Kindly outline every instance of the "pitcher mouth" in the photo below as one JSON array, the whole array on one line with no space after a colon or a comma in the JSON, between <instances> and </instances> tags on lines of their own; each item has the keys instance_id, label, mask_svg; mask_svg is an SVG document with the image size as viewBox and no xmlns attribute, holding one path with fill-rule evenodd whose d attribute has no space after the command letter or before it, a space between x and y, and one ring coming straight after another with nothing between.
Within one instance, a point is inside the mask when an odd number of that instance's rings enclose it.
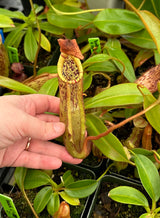
<instances>
[{"instance_id":1,"label":"pitcher mouth","mask_svg":"<svg viewBox=\"0 0 160 218\"><path fill-rule=\"evenodd\" d=\"M81 80L83 76L83 69L79 66L82 66L78 63L79 61L79 59L71 55L62 54L61 56L61 60L60 63L61 63L58 67L62 68L59 71L59 77L65 82L72 84L79 82L79 80Z\"/></svg>"}]
</instances>

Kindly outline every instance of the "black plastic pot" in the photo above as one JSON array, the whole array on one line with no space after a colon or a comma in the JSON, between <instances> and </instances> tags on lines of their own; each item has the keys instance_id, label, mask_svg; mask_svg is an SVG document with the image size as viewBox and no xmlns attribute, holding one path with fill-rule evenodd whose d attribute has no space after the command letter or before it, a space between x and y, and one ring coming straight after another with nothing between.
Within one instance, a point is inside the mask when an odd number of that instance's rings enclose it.
<instances>
[{"instance_id":1,"label":"black plastic pot","mask_svg":"<svg viewBox=\"0 0 160 218\"><path fill-rule=\"evenodd\" d=\"M103 159L99 160L96 156L95 158L91 153L87 158L83 160L83 162L79 165L87 169L89 169L93 171L95 174L97 179L106 169L107 163L107 159Z\"/></svg>"},{"instance_id":2,"label":"black plastic pot","mask_svg":"<svg viewBox=\"0 0 160 218\"><path fill-rule=\"evenodd\" d=\"M55 173L55 177L53 178L56 178L56 171L58 173L58 178L61 174L61 170L64 171L71 170L73 174L75 174L78 179L79 174L82 180L83 179L95 179L95 173L88 169L86 169L77 165L75 165L64 163L60 169L52 171L54 175ZM9 172L8 170L7 173L8 174L2 173L6 175L4 175L4 179L1 183L0 190L1 188L1 193L9 195L12 193L16 193L16 196L19 192L20 191L16 192L17 188L10 184L10 180L14 180L13 179L14 168L9 168ZM75 214L77 215L73 215L70 217L82 218L86 218L86 216L88 212L88 207L90 206L90 202L89 197L88 197L84 199L80 199L80 202L81 200L83 206L80 208L78 205L75 209L75 206L71 206L71 213L73 213L73 209L75 213L76 212L79 210L81 211L82 209L81 215ZM14 202L15 204L16 206L16 202ZM2 177L1 179L3 179ZM14 184L14 181L13 182ZM17 209L18 211L18 208Z\"/></svg>"},{"instance_id":3,"label":"black plastic pot","mask_svg":"<svg viewBox=\"0 0 160 218\"><path fill-rule=\"evenodd\" d=\"M7 192L9 191L11 187L10 187L9 183L13 175L15 168L9 167L11 168L3 167L5 168L0 168L0 193L3 193L7 191Z\"/></svg>"},{"instance_id":4,"label":"black plastic pot","mask_svg":"<svg viewBox=\"0 0 160 218\"><path fill-rule=\"evenodd\" d=\"M108 205L112 204L111 201L114 202L108 197L108 192L112 189L111 186L115 185L115 187L121 185L131 186L133 187L144 191L140 182L124 177L120 177L112 175L106 175L100 180L99 185L95 193L90 196L91 202L90 201L90 206L88 210L88 213L86 217L87 218L101 217L104 218L111 217L115 217L117 216L112 215L110 216L106 213L105 212L105 210L110 210L106 207L108 207ZM128 207L128 205L116 203L117 207L117 211L120 210L122 205L128 208L131 208L131 210L138 210L137 209L137 206L133 206ZM106 196L106 199L107 197L109 202L110 203L106 202L106 205L103 206L104 200L102 196ZM138 207L139 210L140 208L140 214L144 213L145 212L144 208L140 207ZM96 208L98 208L98 203L102 203L101 204L102 207L100 211ZM126 217L125 215L124 215L120 216L117 217ZM102 212L105 213L105 216L101 214ZM128 217L132 217L134 216L130 216ZM140 216L135 216L138 217ZM101 192L102 194L101 196ZM136 209L134 208L136 207Z\"/></svg>"}]
</instances>

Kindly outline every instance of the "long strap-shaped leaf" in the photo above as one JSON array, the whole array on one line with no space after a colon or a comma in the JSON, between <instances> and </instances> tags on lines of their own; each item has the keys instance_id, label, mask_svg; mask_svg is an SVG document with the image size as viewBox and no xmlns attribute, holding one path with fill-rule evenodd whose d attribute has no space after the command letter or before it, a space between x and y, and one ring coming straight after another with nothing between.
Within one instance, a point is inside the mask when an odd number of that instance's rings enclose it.
<instances>
[{"instance_id":1,"label":"long strap-shaped leaf","mask_svg":"<svg viewBox=\"0 0 160 218\"><path fill-rule=\"evenodd\" d=\"M128 4L135 12L139 16L146 28L156 45L158 51L160 54L160 20L154 15L150 12L145 10L139 10L134 7L128 0L124 0L124 2Z\"/></svg>"},{"instance_id":2,"label":"long strap-shaped leaf","mask_svg":"<svg viewBox=\"0 0 160 218\"><path fill-rule=\"evenodd\" d=\"M145 26L147 30L151 36L156 45L158 51L160 54L160 20L154 15L150 12L148 11L142 10L144 11L139 11L138 14Z\"/></svg>"},{"instance_id":3,"label":"long strap-shaped leaf","mask_svg":"<svg viewBox=\"0 0 160 218\"><path fill-rule=\"evenodd\" d=\"M37 91L19 82L9 78L8 77L0 76L0 86L5 87L12 90L17 91L23 92L26 93L33 94L37 93Z\"/></svg>"},{"instance_id":4,"label":"long strap-shaped leaf","mask_svg":"<svg viewBox=\"0 0 160 218\"><path fill-rule=\"evenodd\" d=\"M111 133L106 136L94 141L94 143L101 152L107 157L113 160L118 161L126 162L130 162L126 152L120 141ZM92 114L87 114L86 116L86 120L87 130L90 136L91 135L98 135L101 133L106 131L107 129L105 125L103 123L99 118Z\"/></svg>"},{"instance_id":5,"label":"long strap-shaped leaf","mask_svg":"<svg viewBox=\"0 0 160 218\"><path fill-rule=\"evenodd\" d=\"M137 167L139 176L144 187L147 192L153 201L157 201L159 199L160 195L160 188L159 190L160 184L160 177L158 171L152 161L148 158L143 155L137 154L136 156L135 154L135 159L134 159L136 166Z\"/></svg>"}]
</instances>

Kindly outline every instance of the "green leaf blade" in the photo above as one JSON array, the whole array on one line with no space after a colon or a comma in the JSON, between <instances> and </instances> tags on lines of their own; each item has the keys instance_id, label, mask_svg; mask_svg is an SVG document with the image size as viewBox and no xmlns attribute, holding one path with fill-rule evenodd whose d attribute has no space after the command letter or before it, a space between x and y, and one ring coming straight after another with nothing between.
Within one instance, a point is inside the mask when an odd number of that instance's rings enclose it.
<instances>
[{"instance_id":1,"label":"green leaf blade","mask_svg":"<svg viewBox=\"0 0 160 218\"><path fill-rule=\"evenodd\" d=\"M24 50L26 58L31 62L34 62L36 54L38 47L36 39L34 35L31 27L30 26L27 30L24 40Z\"/></svg>"},{"instance_id":2,"label":"green leaf blade","mask_svg":"<svg viewBox=\"0 0 160 218\"><path fill-rule=\"evenodd\" d=\"M94 63L86 68L85 71L94 71L109 72L118 72L119 70L115 65L115 64L110 61L106 61L98 63Z\"/></svg>"},{"instance_id":3,"label":"green leaf blade","mask_svg":"<svg viewBox=\"0 0 160 218\"><path fill-rule=\"evenodd\" d=\"M121 84L113 86L110 88L105 90L91 98L87 98L85 101L85 108L87 109L91 108L104 107L110 108L117 107L123 107L133 105L138 106L136 105L141 105L143 102L143 97L137 87L137 84L133 83L123 83L125 84ZM149 89L144 88L144 92L149 94L151 93L147 90Z\"/></svg>"},{"instance_id":4,"label":"green leaf blade","mask_svg":"<svg viewBox=\"0 0 160 218\"><path fill-rule=\"evenodd\" d=\"M3 15L4 15L11 18L24 19L25 21L26 17L21 11L12 11L7 9L1 8L0 9L0 14Z\"/></svg>"},{"instance_id":5,"label":"green leaf blade","mask_svg":"<svg viewBox=\"0 0 160 218\"><path fill-rule=\"evenodd\" d=\"M123 146L119 140L111 133L106 136L99 139L93 141L97 148L107 157L111 159L116 161L129 162L129 160ZM95 136L100 134L101 133L106 131L107 129L103 122L97 117L95 115L91 114L87 114L86 116L86 120L87 132L91 135Z\"/></svg>"},{"instance_id":6,"label":"green leaf blade","mask_svg":"<svg viewBox=\"0 0 160 218\"><path fill-rule=\"evenodd\" d=\"M110 198L118 202L126 204L131 204L145 207L149 207L148 201L144 195L145 194L143 194L138 190L132 187L126 186L120 186L118 187L117 187L111 190L108 195Z\"/></svg>"},{"instance_id":7,"label":"green leaf blade","mask_svg":"<svg viewBox=\"0 0 160 218\"><path fill-rule=\"evenodd\" d=\"M81 14L66 16L68 15L61 15L54 13L56 12L50 11L47 14L47 18L49 23L58 26L56 27L71 29L76 28L81 25L83 26L88 24L91 23L94 18L94 15L90 13ZM53 6L60 11L67 12L75 12L82 11L82 10L78 8L60 4L58 5L58 4Z\"/></svg>"},{"instance_id":8,"label":"green leaf blade","mask_svg":"<svg viewBox=\"0 0 160 218\"><path fill-rule=\"evenodd\" d=\"M87 73L84 73L83 78L83 92L85 92L90 86L92 82L92 77L91 73L85 74Z\"/></svg>"},{"instance_id":9,"label":"green leaf blade","mask_svg":"<svg viewBox=\"0 0 160 218\"><path fill-rule=\"evenodd\" d=\"M8 34L7 35L6 39L5 40L5 46L13 46L17 48L17 45L19 45L20 41L25 33L24 28L28 27L27 26L27 24L25 23L20 25L19 25L15 28ZM18 40L18 44L17 42Z\"/></svg>"},{"instance_id":10,"label":"green leaf blade","mask_svg":"<svg viewBox=\"0 0 160 218\"><path fill-rule=\"evenodd\" d=\"M17 91L24 92L22 93L36 94L37 92L37 91L19 82L12 79L6 77L0 76L0 86L5 87L12 90Z\"/></svg>"},{"instance_id":11,"label":"green leaf blade","mask_svg":"<svg viewBox=\"0 0 160 218\"><path fill-rule=\"evenodd\" d=\"M42 85L39 91L40 94L45 94L55 96L58 89L58 78L53 78L49 80Z\"/></svg>"},{"instance_id":12,"label":"green leaf blade","mask_svg":"<svg viewBox=\"0 0 160 218\"><path fill-rule=\"evenodd\" d=\"M156 45L158 51L160 54L160 36L159 38L160 32L160 20L154 15L149 11L143 10L142 12L142 10L138 12L139 15L146 28Z\"/></svg>"},{"instance_id":13,"label":"green leaf blade","mask_svg":"<svg viewBox=\"0 0 160 218\"><path fill-rule=\"evenodd\" d=\"M47 205L49 201L52 196L52 187L48 186L46 187L45 187L38 192L34 200L34 206L35 210L38 214L43 211L46 206Z\"/></svg>"},{"instance_id":14,"label":"green leaf blade","mask_svg":"<svg viewBox=\"0 0 160 218\"><path fill-rule=\"evenodd\" d=\"M47 38L42 32L41 34L41 41L40 46L45 50L49 52L51 51L51 46L50 42ZM34 35L38 43L39 43L39 35L38 31L34 31Z\"/></svg>"},{"instance_id":15,"label":"green leaf blade","mask_svg":"<svg viewBox=\"0 0 160 218\"><path fill-rule=\"evenodd\" d=\"M81 204L80 203L79 199L74 197L70 197L64 190L63 192L59 192L59 194L63 199L65 201L71 205L77 206Z\"/></svg>"},{"instance_id":16,"label":"green leaf blade","mask_svg":"<svg viewBox=\"0 0 160 218\"><path fill-rule=\"evenodd\" d=\"M97 187L98 183L96 180L86 179L87 180L83 180L77 181L68 185L65 189L65 191L70 197L77 198L83 198L87 197L94 192Z\"/></svg>"},{"instance_id":17,"label":"green leaf blade","mask_svg":"<svg viewBox=\"0 0 160 218\"><path fill-rule=\"evenodd\" d=\"M7 16L0 14L0 28L13 27L14 27L14 22Z\"/></svg>"},{"instance_id":18,"label":"green leaf blade","mask_svg":"<svg viewBox=\"0 0 160 218\"><path fill-rule=\"evenodd\" d=\"M24 184L25 189L31 189L39 187L43 185L50 184L54 183L53 182L51 178L50 178L48 174L40 170L28 169L25 179Z\"/></svg>"},{"instance_id":19,"label":"green leaf blade","mask_svg":"<svg viewBox=\"0 0 160 218\"><path fill-rule=\"evenodd\" d=\"M82 65L84 69L89 66L95 63L101 63L106 61L107 60L111 59L111 56L110 56L106 54L99 54L95 55L87 59Z\"/></svg>"},{"instance_id":20,"label":"green leaf blade","mask_svg":"<svg viewBox=\"0 0 160 218\"><path fill-rule=\"evenodd\" d=\"M56 35L62 35L64 33L64 29L61 28L51 24L48 22L41 22L40 24L40 28L43 30Z\"/></svg>"},{"instance_id":21,"label":"green leaf blade","mask_svg":"<svg viewBox=\"0 0 160 218\"><path fill-rule=\"evenodd\" d=\"M145 189L151 198L151 199L155 201L155 202L158 201L158 200L160 196L160 188L159 190L160 184L160 177L156 167L151 160L143 155L137 154L135 155L134 156L134 161L136 165L140 179Z\"/></svg>"},{"instance_id":22,"label":"green leaf blade","mask_svg":"<svg viewBox=\"0 0 160 218\"><path fill-rule=\"evenodd\" d=\"M160 104L157 105L153 108L147 112L145 114L147 118L147 119L154 129L159 133L160 133L160 127L159 123L160 117ZM145 109L155 102L156 100L156 98L151 94L149 95L144 95L144 109Z\"/></svg>"},{"instance_id":23,"label":"green leaf blade","mask_svg":"<svg viewBox=\"0 0 160 218\"><path fill-rule=\"evenodd\" d=\"M48 213L52 216L54 215L56 211L58 211L60 205L60 201L58 193L52 193L52 194L49 201L47 205L47 209Z\"/></svg>"},{"instance_id":24,"label":"green leaf blade","mask_svg":"<svg viewBox=\"0 0 160 218\"><path fill-rule=\"evenodd\" d=\"M94 20L94 23L97 28L106 33L114 35L125 34L138 31L144 28L143 24L136 14L133 12L127 10L119 9L115 9L109 8L102 11L98 14Z\"/></svg>"},{"instance_id":25,"label":"green leaf blade","mask_svg":"<svg viewBox=\"0 0 160 218\"><path fill-rule=\"evenodd\" d=\"M123 39L124 38L133 44L142 48L151 49L156 49L156 46L154 42L148 32L144 29L143 30L129 34L125 35L122 35Z\"/></svg>"},{"instance_id":26,"label":"green leaf blade","mask_svg":"<svg viewBox=\"0 0 160 218\"><path fill-rule=\"evenodd\" d=\"M42 67L42 68L38 70L37 75L44 74L42 73L47 73L56 74L57 72L57 66L53 65L49 66Z\"/></svg>"},{"instance_id":27,"label":"green leaf blade","mask_svg":"<svg viewBox=\"0 0 160 218\"><path fill-rule=\"evenodd\" d=\"M114 57L113 61L118 69L121 71L119 72L123 72L123 74L127 79L130 82L134 82L136 79L135 72L133 68L132 64L125 52L122 50L121 45L119 41L120 40L114 39L110 39L105 45L105 46L107 49L108 54L112 57ZM115 60L116 59L118 60Z\"/></svg>"},{"instance_id":28,"label":"green leaf blade","mask_svg":"<svg viewBox=\"0 0 160 218\"><path fill-rule=\"evenodd\" d=\"M72 175L70 170L68 170L63 174L62 178L64 185L65 186L69 185L69 184L74 182L74 179Z\"/></svg>"},{"instance_id":29,"label":"green leaf blade","mask_svg":"<svg viewBox=\"0 0 160 218\"><path fill-rule=\"evenodd\" d=\"M24 188L24 182L27 171L27 168L21 167L17 167L15 170L14 175L16 182L21 191L23 192Z\"/></svg>"}]
</instances>

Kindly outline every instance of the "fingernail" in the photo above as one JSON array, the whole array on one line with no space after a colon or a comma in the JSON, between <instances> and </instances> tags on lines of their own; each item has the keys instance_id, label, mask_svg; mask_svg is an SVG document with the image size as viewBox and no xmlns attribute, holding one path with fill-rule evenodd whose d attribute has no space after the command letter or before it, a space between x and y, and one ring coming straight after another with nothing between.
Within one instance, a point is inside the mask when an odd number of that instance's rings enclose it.
<instances>
[{"instance_id":1,"label":"fingernail","mask_svg":"<svg viewBox=\"0 0 160 218\"><path fill-rule=\"evenodd\" d=\"M56 122L58 123L54 123L54 129L56 133L63 132L64 130L65 124L61 122Z\"/></svg>"}]
</instances>

